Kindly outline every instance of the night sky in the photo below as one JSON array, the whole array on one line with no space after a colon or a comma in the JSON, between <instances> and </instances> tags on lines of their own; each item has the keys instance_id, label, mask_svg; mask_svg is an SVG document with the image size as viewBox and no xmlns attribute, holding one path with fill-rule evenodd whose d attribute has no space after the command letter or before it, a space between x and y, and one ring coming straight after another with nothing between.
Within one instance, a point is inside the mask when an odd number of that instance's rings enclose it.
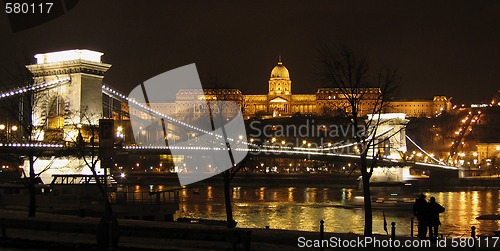
<instances>
[{"instance_id":1,"label":"night sky","mask_svg":"<svg viewBox=\"0 0 500 251\"><path fill-rule=\"evenodd\" d=\"M5 69L15 70L16 66L35 62L33 54L69 49L89 49L104 52L103 61L113 65L104 78L107 84L126 93L141 82L165 71L191 63L196 63L204 84L215 80L227 86L241 89L245 94L266 94L270 70L276 65L279 54L283 59L283 64L290 70L293 93L312 93L323 84L315 74L318 68L319 48L325 45L344 44L361 54L366 55L373 69L385 66L397 68L402 80L401 97L430 97L441 94L453 97L453 103L488 101L499 87L500 77L500 1L318 1L291 0L281 1L121 1L83 0L66 15L31 29L15 33L11 31L6 14L0 12L0 63L3 69L0 73L0 82L4 85L11 79L6 76Z\"/></svg>"}]
</instances>

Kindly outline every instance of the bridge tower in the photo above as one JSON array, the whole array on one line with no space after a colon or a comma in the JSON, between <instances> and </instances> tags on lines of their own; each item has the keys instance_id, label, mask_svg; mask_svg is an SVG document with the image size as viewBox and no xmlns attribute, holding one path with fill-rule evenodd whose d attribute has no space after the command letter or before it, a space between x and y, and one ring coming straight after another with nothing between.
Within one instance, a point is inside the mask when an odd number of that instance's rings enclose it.
<instances>
[{"instance_id":1,"label":"bridge tower","mask_svg":"<svg viewBox=\"0 0 500 251\"><path fill-rule=\"evenodd\" d=\"M378 155L384 158L398 161L398 162L402 160L402 153L407 152L406 141L406 133L405 126L410 121L406 119L404 113L386 113L384 114L368 114L368 123L374 124L378 122L378 126L376 132L377 139L375 141L370 147L368 151L368 156ZM374 168L371 182L395 182L409 179L410 175L410 166L392 167L388 167L378 166Z\"/></svg>"},{"instance_id":2,"label":"bridge tower","mask_svg":"<svg viewBox=\"0 0 500 251\"><path fill-rule=\"evenodd\" d=\"M70 141L72 137L75 137L75 125L97 124L99 119L103 117L102 92L102 81L104 74L112 65L103 63L102 64L101 57L104 53L88 50L68 50L34 55L38 63L26 67L33 73L35 84L45 83L48 84L60 81L60 83L35 94L33 108L32 117L33 125L40 129L36 138L42 140L49 138L47 134L51 133L51 139L62 137L66 141Z\"/></svg>"},{"instance_id":3,"label":"bridge tower","mask_svg":"<svg viewBox=\"0 0 500 251\"><path fill-rule=\"evenodd\" d=\"M368 114L368 123L370 120L372 124L376 123L379 121L376 134L378 136L374 143L370 148L367 155L370 156L374 153L385 158L396 160L402 160L402 156L401 154L407 151L406 142L406 135L405 126L410 121L406 119L404 113L387 113L383 114Z\"/></svg>"},{"instance_id":4,"label":"bridge tower","mask_svg":"<svg viewBox=\"0 0 500 251\"><path fill-rule=\"evenodd\" d=\"M101 57L104 53L87 50L67 50L63 51L34 55L38 63L26 67L33 73L35 85L42 85L34 95L31 118L35 129L33 135L35 140L40 141L60 143L64 141L69 142L75 142L80 128L85 142L90 137L85 129L88 124L98 125L98 120L103 117L102 83L105 72L112 66L101 62ZM53 174L92 174L83 159L71 156L61 156L59 157L39 157L34 164L36 174L49 167L50 168L40 176L44 183L51 182ZM29 173L29 163L25 160L24 168L26 173ZM96 163L96 171L101 174L100 163Z\"/></svg>"}]
</instances>

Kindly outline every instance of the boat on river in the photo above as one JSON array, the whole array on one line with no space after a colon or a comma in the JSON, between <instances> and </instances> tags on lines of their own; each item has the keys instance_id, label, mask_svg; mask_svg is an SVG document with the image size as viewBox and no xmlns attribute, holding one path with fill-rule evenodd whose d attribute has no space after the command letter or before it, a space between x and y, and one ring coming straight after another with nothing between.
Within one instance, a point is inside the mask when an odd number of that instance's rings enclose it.
<instances>
[{"instance_id":1,"label":"boat on river","mask_svg":"<svg viewBox=\"0 0 500 251\"><path fill-rule=\"evenodd\" d=\"M412 208L416 198L418 197L418 189L415 188L415 184L410 181L402 181L400 182L393 181L389 182L370 182L371 199L372 209L397 209L408 210ZM361 178L359 178L357 186L350 200L346 201L345 207L359 208L364 206L363 187Z\"/></svg>"}]
</instances>

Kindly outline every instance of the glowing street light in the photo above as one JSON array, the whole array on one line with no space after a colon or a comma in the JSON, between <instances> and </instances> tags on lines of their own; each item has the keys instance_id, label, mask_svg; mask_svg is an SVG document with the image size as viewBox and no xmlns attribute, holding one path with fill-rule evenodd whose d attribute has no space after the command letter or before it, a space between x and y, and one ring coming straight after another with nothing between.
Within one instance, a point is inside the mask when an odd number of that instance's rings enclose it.
<instances>
[{"instance_id":1,"label":"glowing street light","mask_svg":"<svg viewBox=\"0 0 500 251\"><path fill-rule=\"evenodd\" d=\"M15 125L11 127L12 132L13 131L17 131L18 129L19 128Z\"/></svg>"},{"instance_id":2,"label":"glowing street light","mask_svg":"<svg viewBox=\"0 0 500 251\"><path fill-rule=\"evenodd\" d=\"M0 124L0 130L5 130L6 128L7 127L3 124Z\"/></svg>"},{"instance_id":3,"label":"glowing street light","mask_svg":"<svg viewBox=\"0 0 500 251\"><path fill-rule=\"evenodd\" d=\"M121 132L123 131L123 127L121 126L117 127L116 137L117 136L119 138L124 138L124 134Z\"/></svg>"}]
</instances>

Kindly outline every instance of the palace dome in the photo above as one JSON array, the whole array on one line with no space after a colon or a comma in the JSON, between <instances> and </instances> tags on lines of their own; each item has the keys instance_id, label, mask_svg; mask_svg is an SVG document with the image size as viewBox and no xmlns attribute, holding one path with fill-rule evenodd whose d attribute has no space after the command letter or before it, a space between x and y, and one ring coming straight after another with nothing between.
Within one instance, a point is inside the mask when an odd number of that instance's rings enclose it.
<instances>
[{"instance_id":1,"label":"palace dome","mask_svg":"<svg viewBox=\"0 0 500 251\"><path fill-rule=\"evenodd\" d=\"M278 65L273 68L270 75L271 79L285 79L289 80L290 78L288 69L282 64L281 60L279 60Z\"/></svg>"}]
</instances>

